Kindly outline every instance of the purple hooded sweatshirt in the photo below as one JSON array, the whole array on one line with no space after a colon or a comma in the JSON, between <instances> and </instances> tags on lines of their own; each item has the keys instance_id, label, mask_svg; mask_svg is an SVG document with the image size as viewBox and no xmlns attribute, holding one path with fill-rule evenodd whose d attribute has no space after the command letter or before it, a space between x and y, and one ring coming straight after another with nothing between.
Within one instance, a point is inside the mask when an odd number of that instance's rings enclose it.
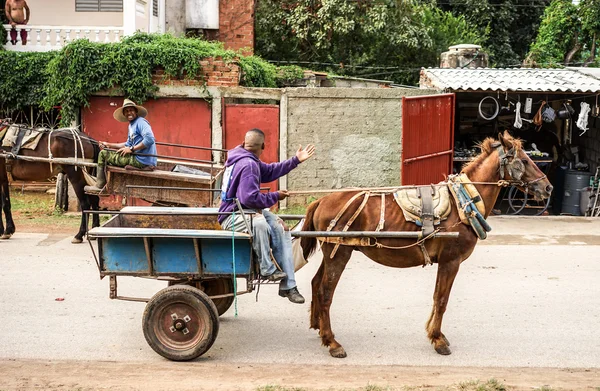
<instances>
[{"instance_id":1,"label":"purple hooded sweatshirt","mask_svg":"<svg viewBox=\"0 0 600 391\"><path fill-rule=\"evenodd\" d=\"M225 176L229 168L231 174L226 193L226 199L221 201L219 212L230 212L237 209L235 202L231 199L238 198L243 208L256 209L258 210L268 208L274 205L278 202L278 192L260 193L260 183L267 183L275 180L285 175L298 166L300 162L296 156L283 162L268 164L261 161L251 152L246 150L243 147L239 146L228 152L228 158L225 165L226 169ZM220 224L229 216L221 214L218 218ZM227 179L224 175L223 181L225 184Z\"/></svg>"}]
</instances>

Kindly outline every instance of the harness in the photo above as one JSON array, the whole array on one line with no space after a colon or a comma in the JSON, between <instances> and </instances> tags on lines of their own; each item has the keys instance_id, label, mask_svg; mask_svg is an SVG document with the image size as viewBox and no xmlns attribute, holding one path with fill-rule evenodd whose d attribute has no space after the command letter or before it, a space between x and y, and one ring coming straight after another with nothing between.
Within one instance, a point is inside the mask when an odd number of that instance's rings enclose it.
<instances>
[{"instance_id":1,"label":"harness","mask_svg":"<svg viewBox=\"0 0 600 391\"><path fill-rule=\"evenodd\" d=\"M377 242L376 238L350 238L330 237L318 238L323 243L330 243L335 244L329 258L334 257L340 245L365 247L374 246L381 248L396 249L403 249L418 245L423 253L424 261L423 266L433 264L425 246L427 240L433 238L440 229L434 227L449 215L434 211L434 203L433 198L436 188L448 188L456 203L462 223L471 226L478 238L483 240L487 238L487 233L492 229L485 219L486 208L480 195L474 185L465 174L449 176L447 181L436 185L414 187L421 202L417 213L415 207L407 211L405 203L401 202L396 191L394 195L395 200L404 213L405 218L409 215L418 215L419 219L411 220L421 227L421 233L417 242L407 246L396 247L386 246ZM525 172L525 166L522 161L516 158L517 150L514 146L505 152L500 142L496 142L491 145L498 151L500 181L492 183L500 186L517 185L526 187L547 177L544 175L534 180L526 182L520 181ZM363 197L362 201L340 232L346 232L364 209L370 197L374 195L381 195L380 219L375 231L383 230L385 223L385 197L390 192L374 192L366 190L359 192L350 198L330 222L327 231L332 231L349 207L359 198ZM505 174L510 175L511 180L505 179Z\"/></svg>"}]
</instances>

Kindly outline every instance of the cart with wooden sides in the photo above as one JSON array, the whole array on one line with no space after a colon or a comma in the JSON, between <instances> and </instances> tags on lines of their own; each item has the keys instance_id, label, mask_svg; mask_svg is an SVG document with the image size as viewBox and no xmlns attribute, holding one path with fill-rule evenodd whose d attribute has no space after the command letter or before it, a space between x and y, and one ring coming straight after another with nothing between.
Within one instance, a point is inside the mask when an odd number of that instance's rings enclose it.
<instances>
[{"instance_id":1,"label":"cart with wooden sides","mask_svg":"<svg viewBox=\"0 0 600 391\"><path fill-rule=\"evenodd\" d=\"M216 208L138 207L126 207L117 212L109 212L115 215L104 224L88 231L88 237L101 277L110 277L110 299L147 302L143 317L142 328L148 344L159 354L168 359L177 361L190 360L200 356L208 350L216 339L219 328L219 317L229 309L237 295L250 293L261 284L258 265L252 250L251 221L254 211L243 211L238 202L239 213L248 216L247 233L221 230L216 217L220 214ZM168 286L149 298L125 297L118 294L117 278L133 276L168 281ZM418 232L342 232L294 231L291 236L302 237L417 237ZM238 288L237 279L246 279L246 287ZM281 217L298 220L304 216L285 215ZM452 236L454 233L441 233L440 236ZM87 213L104 213L108 212L88 211ZM97 239L97 250L93 243Z\"/></svg>"}]
</instances>

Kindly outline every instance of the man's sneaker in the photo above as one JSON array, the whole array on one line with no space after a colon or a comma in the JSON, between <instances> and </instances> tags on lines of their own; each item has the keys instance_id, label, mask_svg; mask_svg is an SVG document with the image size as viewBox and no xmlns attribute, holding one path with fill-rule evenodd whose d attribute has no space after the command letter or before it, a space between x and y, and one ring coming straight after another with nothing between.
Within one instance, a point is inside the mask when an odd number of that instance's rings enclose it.
<instances>
[{"instance_id":1,"label":"man's sneaker","mask_svg":"<svg viewBox=\"0 0 600 391\"><path fill-rule=\"evenodd\" d=\"M287 277L287 275L286 273L282 271L277 270L271 274L267 276L263 276L263 277L268 279L268 280L273 282L282 280L283 279Z\"/></svg>"},{"instance_id":2,"label":"man's sneaker","mask_svg":"<svg viewBox=\"0 0 600 391\"><path fill-rule=\"evenodd\" d=\"M303 304L305 301L304 297L300 294L297 288L298 287L295 287L288 290L279 290L279 296L283 297L287 297L292 303Z\"/></svg>"}]
</instances>

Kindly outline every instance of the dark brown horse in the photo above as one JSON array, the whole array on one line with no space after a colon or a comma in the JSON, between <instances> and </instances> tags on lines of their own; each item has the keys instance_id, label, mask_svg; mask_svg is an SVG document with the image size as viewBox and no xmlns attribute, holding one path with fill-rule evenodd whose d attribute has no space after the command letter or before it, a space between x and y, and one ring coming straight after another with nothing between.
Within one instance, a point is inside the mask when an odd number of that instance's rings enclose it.
<instances>
[{"instance_id":1,"label":"dark brown horse","mask_svg":"<svg viewBox=\"0 0 600 391\"><path fill-rule=\"evenodd\" d=\"M41 137L35 150L21 149L18 155L47 158L50 151L53 158L83 158L97 160L99 150L97 142L86 135L78 132L74 133L68 130L59 129L51 132L45 131ZM66 174L77 196L82 210L98 209L99 203L99 197L85 194L84 189L86 183L82 168L69 165L60 165L41 162L32 162L21 160L11 160L11 175L14 180L25 181L46 181L56 175L61 171ZM15 231L15 225L12 217L9 190L9 177L7 173L5 158L0 157L0 198L2 209L0 213L0 238L9 239ZM87 227L87 215L82 213L80 229L71 242L75 243L81 243ZM93 226L99 226L99 216L93 215ZM6 220L6 228L2 222L2 211Z\"/></svg>"},{"instance_id":2,"label":"dark brown horse","mask_svg":"<svg viewBox=\"0 0 600 391\"><path fill-rule=\"evenodd\" d=\"M329 347L330 354L335 357L346 357L346 351L334 337L330 322L330 308L336 286L353 251L360 251L372 260L386 266L403 268L425 265L425 256L418 245L402 249L393 249L376 247L340 246L331 258L335 244L323 242L321 246L323 255L322 263L312 281L312 295L310 327L319 330L323 345ZM544 175L522 150L520 141L505 133L499 137L500 143L490 138L481 144L482 153L462 170L472 182L485 182L491 184L475 184L485 205L487 218L501 191L497 181L520 179L526 191L540 199L549 197L553 188ZM452 213L440 224L442 231L459 233L458 239L429 239L424 244L432 261L438 264L438 269L431 315L426 325L427 334L437 353L446 355L451 353L448 340L440 329L453 283L461 263L472 254L478 238L471 227L461 223L456 205L452 202ZM304 231L324 231L346 203L355 193L334 193L312 203L308 208ZM401 210L396 204L392 194L385 196L385 231L418 231L416 224L406 221ZM381 197L372 197L350 227L349 231L373 231L380 221ZM359 196L344 213L336 226L345 226L362 200ZM381 239L377 241L384 246L393 247L409 246L415 242L409 239ZM316 250L316 238L301 238L305 259Z\"/></svg>"}]
</instances>

